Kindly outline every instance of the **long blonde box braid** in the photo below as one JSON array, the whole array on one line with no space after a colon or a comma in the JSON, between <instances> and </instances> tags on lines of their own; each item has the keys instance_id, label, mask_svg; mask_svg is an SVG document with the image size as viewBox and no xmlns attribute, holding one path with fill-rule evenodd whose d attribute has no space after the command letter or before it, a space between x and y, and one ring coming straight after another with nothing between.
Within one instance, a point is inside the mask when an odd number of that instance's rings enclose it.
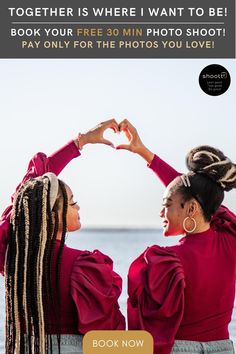
<instances>
[{"instance_id":1,"label":"long blonde box braid","mask_svg":"<svg viewBox=\"0 0 236 354\"><path fill-rule=\"evenodd\" d=\"M43 261L46 243L47 241L47 197L49 182L49 178L43 178L43 184L42 207L42 217L40 237L40 248L38 253L37 266L38 291L38 303L39 325L39 348L40 354L45 354L45 347L46 342L45 337L45 325L44 321L43 298L42 293L43 271Z\"/></svg>"},{"instance_id":2,"label":"long blonde box braid","mask_svg":"<svg viewBox=\"0 0 236 354\"><path fill-rule=\"evenodd\" d=\"M15 353L18 354L20 353L20 337L21 339L20 332L20 323L19 316L18 297L17 295L18 291L18 275L19 255L19 243L20 242L16 242L16 253L15 262L14 281L14 300L13 298L14 304L14 316L16 335L16 342ZM20 198L18 206L18 210L16 210L16 214L20 212L20 206L22 202L23 196L23 192ZM18 229L15 230L16 234L16 240L18 241ZM15 228L15 224L14 222L14 226Z\"/></svg>"},{"instance_id":3,"label":"long blonde box braid","mask_svg":"<svg viewBox=\"0 0 236 354\"><path fill-rule=\"evenodd\" d=\"M23 200L23 205L25 217L25 250L24 269L24 273L23 292L23 304L24 314L26 329L26 335L29 335L28 313L27 306L27 266L28 258L29 238L29 212L28 197L24 197Z\"/></svg>"}]
</instances>

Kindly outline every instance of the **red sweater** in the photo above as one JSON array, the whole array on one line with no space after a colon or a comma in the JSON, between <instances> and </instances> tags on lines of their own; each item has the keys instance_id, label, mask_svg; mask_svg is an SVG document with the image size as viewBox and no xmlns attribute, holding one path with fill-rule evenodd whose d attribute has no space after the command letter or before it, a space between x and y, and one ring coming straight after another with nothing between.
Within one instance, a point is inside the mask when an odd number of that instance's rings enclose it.
<instances>
[{"instance_id":1,"label":"red sweater","mask_svg":"<svg viewBox=\"0 0 236 354\"><path fill-rule=\"evenodd\" d=\"M150 247L133 262L129 271L129 288L128 313L129 329L144 329L149 331L154 337L155 354L169 354L175 339L198 341L208 341L221 340L229 338L228 325L231 319L234 304L236 272L236 216L226 208L222 206L213 217L210 229L204 233L189 234L181 240L178 245L170 247L160 247L155 245ZM150 167L165 185L169 184L179 173L155 155Z\"/></svg>"},{"instance_id":2,"label":"red sweater","mask_svg":"<svg viewBox=\"0 0 236 354\"><path fill-rule=\"evenodd\" d=\"M60 287L61 295L61 314L60 329L55 322L52 315L47 314L47 319L50 328L49 333L58 333L59 331L63 334L80 333L85 333L90 330L125 329L125 320L119 309L118 300L122 287L122 280L120 276L113 271L113 263L111 259L97 250L93 252L76 250L65 246L63 250L61 261ZM74 142L70 142L48 157L43 153L37 153L31 160L28 166L28 170L21 183L29 179L42 175L47 172L52 172L58 175L67 164L74 158L79 156L80 154ZM8 240L8 236L9 224L12 206L11 204L3 214L0 221L0 273L3 273L5 256ZM54 252L54 256L56 255L60 242L56 242ZM53 275L55 274L55 256L52 271Z\"/></svg>"},{"instance_id":3,"label":"red sweater","mask_svg":"<svg viewBox=\"0 0 236 354\"><path fill-rule=\"evenodd\" d=\"M97 250L92 252L79 250L70 248L65 245L63 249L61 260L60 280L59 284L61 297L60 321L59 325L55 320L57 318L50 313L47 317L49 328L49 333L74 334L84 334L90 330L106 330L125 329L125 320L119 309L117 300L120 295L122 287L122 280L120 276L113 271L113 263L111 259ZM55 274L56 256L60 245L60 241L56 241L52 266L52 271L55 289Z\"/></svg>"}]
</instances>

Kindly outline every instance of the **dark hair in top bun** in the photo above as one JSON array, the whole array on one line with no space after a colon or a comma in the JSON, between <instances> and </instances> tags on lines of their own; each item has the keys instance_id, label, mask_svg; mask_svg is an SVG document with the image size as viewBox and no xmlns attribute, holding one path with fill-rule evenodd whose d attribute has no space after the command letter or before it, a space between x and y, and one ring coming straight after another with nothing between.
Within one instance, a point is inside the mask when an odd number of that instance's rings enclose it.
<instances>
[{"instance_id":1,"label":"dark hair in top bun","mask_svg":"<svg viewBox=\"0 0 236 354\"><path fill-rule=\"evenodd\" d=\"M189 180L189 185L184 184L182 179L179 177L176 183L174 189L182 194L184 203L194 197L198 201L201 206L205 220L210 221L212 216L221 204L224 198L224 191L228 191L236 187L236 165L231 162L221 151L211 146L203 145L192 149L186 156L186 162L187 166L190 171L187 175Z\"/></svg>"},{"instance_id":2,"label":"dark hair in top bun","mask_svg":"<svg viewBox=\"0 0 236 354\"><path fill-rule=\"evenodd\" d=\"M186 163L189 170L196 173L200 173L211 179L216 183L220 185L223 190L228 191L236 187L236 165L232 163L230 159L225 156L222 151L219 150L210 146L205 145L194 148L190 151L186 157Z\"/></svg>"}]
</instances>

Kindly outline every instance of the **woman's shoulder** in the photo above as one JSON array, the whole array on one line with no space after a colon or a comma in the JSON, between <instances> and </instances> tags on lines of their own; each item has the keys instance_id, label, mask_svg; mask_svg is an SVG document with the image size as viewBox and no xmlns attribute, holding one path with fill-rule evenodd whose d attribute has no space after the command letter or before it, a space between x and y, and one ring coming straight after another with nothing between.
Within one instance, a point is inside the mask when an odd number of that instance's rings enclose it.
<instances>
[{"instance_id":1,"label":"woman's shoulder","mask_svg":"<svg viewBox=\"0 0 236 354\"><path fill-rule=\"evenodd\" d=\"M182 279L184 278L184 272L182 262L175 249L175 246L165 247L157 245L152 245L145 250L131 265L129 269L129 277L130 283L142 283L144 280L146 278L158 281L164 277L167 279L171 279L174 275L176 273L180 274Z\"/></svg>"},{"instance_id":2,"label":"woman's shoulder","mask_svg":"<svg viewBox=\"0 0 236 354\"><path fill-rule=\"evenodd\" d=\"M74 259L72 271L71 276L71 285L76 284L79 282L87 282L90 278L89 282L105 284L109 286L113 283L117 283L117 284L120 289L122 284L122 279L118 274L114 272L113 267L113 260L108 256L97 249L93 251L80 251Z\"/></svg>"},{"instance_id":3,"label":"woman's shoulder","mask_svg":"<svg viewBox=\"0 0 236 354\"><path fill-rule=\"evenodd\" d=\"M113 264L113 262L111 258L107 255L96 249L92 251L86 250L80 250L72 248L68 248L67 246L67 249L69 249L69 253L70 252L77 256L74 261L74 265L81 265L81 261L83 263L85 262L97 264L107 264L112 266Z\"/></svg>"},{"instance_id":4,"label":"woman's shoulder","mask_svg":"<svg viewBox=\"0 0 236 354\"><path fill-rule=\"evenodd\" d=\"M122 279L118 274L113 271L113 262L110 257L97 250L91 251L81 251L74 261L73 265L73 269L70 277L71 295L79 313L80 323L80 330L83 334L88 330L96 328L107 329L113 329L118 328L117 323L121 323L121 330L125 327L123 317L119 310L117 300L121 293L122 287ZM94 309L94 312L90 310L88 312L88 303L91 310ZM116 320L113 319L113 314L116 318ZM88 326L91 320L92 325ZM94 327L94 323L96 323L96 327Z\"/></svg>"},{"instance_id":5,"label":"woman's shoulder","mask_svg":"<svg viewBox=\"0 0 236 354\"><path fill-rule=\"evenodd\" d=\"M154 263L159 260L159 261L163 262L167 261L179 261L178 252L177 254L176 250L179 246L178 245L174 246L160 246L155 244L146 248L146 250L134 261L139 261L143 260L147 265L150 264Z\"/></svg>"},{"instance_id":6,"label":"woman's shoulder","mask_svg":"<svg viewBox=\"0 0 236 354\"><path fill-rule=\"evenodd\" d=\"M100 271L104 273L108 272L108 273L112 271L113 267L113 262L111 258L105 254L100 251L96 249L92 251L86 250L82 250L70 247L69 248L66 244L63 248L62 259L62 263L71 267L71 279L78 278L78 274L86 273L91 275ZM56 254L60 246L60 242L56 242L55 248Z\"/></svg>"},{"instance_id":7,"label":"woman's shoulder","mask_svg":"<svg viewBox=\"0 0 236 354\"><path fill-rule=\"evenodd\" d=\"M178 245L168 246L164 246L156 245L157 244L150 246L146 249L145 253L148 254L158 255L167 256L171 256L175 257L177 256L176 252L176 248L180 246Z\"/></svg>"},{"instance_id":8,"label":"woman's shoulder","mask_svg":"<svg viewBox=\"0 0 236 354\"><path fill-rule=\"evenodd\" d=\"M165 247L154 245L147 248L130 266L128 278L128 285L129 301L131 305L135 307L138 302L140 297L145 296L145 301L148 302L158 304L159 308L166 309L176 305L178 307L176 300L176 298L180 299L183 293L185 286L185 276L183 267L181 261L173 247Z\"/></svg>"},{"instance_id":9,"label":"woman's shoulder","mask_svg":"<svg viewBox=\"0 0 236 354\"><path fill-rule=\"evenodd\" d=\"M226 207L222 205L218 208L218 210L217 211L212 218L211 223L211 228L216 231L219 232L229 233L235 236L236 238L236 215L230 210Z\"/></svg>"}]
</instances>

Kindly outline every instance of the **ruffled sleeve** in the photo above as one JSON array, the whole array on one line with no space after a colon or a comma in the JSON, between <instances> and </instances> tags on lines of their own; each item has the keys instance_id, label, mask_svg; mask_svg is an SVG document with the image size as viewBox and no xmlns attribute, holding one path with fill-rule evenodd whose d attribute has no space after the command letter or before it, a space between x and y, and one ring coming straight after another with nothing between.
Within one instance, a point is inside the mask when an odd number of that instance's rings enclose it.
<instances>
[{"instance_id":1,"label":"ruffled sleeve","mask_svg":"<svg viewBox=\"0 0 236 354\"><path fill-rule=\"evenodd\" d=\"M236 236L236 215L232 212L226 207L222 205L218 208L218 210L217 211L212 218L211 223L211 228L216 231L219 231L232 234L232 235Z\"/></svg>"},{"instance_id":2,"label":"ruffled sleeve","mask_svg":"<svg viewBox=\"0 0 236 354\"><path fill-rule=\"evenodd\" d=\"M43 153L40 152L33 156L29 163L26 173L21 182L17 187L15 192L10 199L12 203L16 192L22 184L29 179L42 175L47 172L52 172L58 175L67 164L74 158L80 155L80 153L77 148L73 140L71 141L48 157ZM12 205L9 205L3 213L0 219L0 273L3 274L4 270L5 255L8 242L8 234Z\"/></svg>"},{"instance_id":3,"label":"ruffled sleeve","mask_svg":"<svg viewBox=\"0 0 236 354\"><path fill-rule=\"evenodd\" d=\"M128 278L128 292L129 296L128 303L128 324L130 330L146 330L152 334L154 341L154 354L169 354L173 345L175 337L182 319L184 310L184 293L185 283L183 267L177 255L170 249L153 245L137 258L130 266Z\"/></svg>"},{"instance_id":4,"label":"ruffled sleeve","mask_svg":"<svg viewBox=\"0 0 236 354\"><path fill-rule=\"evenodd\" d=\"M97 250L93 252L85 252L76 258L71 276L71 294L77 309L78 323L78 332L83 334L91 330L110 330L125 329L125 319L119 309L118 298L120 295L122 287L122 280L120 276L113 271L113 261L108 257Z\"/></svg>"},{"instance_id":5,"label":"ruffled sleeve","mask_svg":"<svg viewBox=\"0 0 236 354\"><path fill-rule=\"evenodd\" d=\"M154 155L154 157L150 164L148 164L148 167L153 170L153 171L160 180L166 186L175 178L181 174L168 164L159 157L156 155Z\"/></svg>"}]
</instances>

